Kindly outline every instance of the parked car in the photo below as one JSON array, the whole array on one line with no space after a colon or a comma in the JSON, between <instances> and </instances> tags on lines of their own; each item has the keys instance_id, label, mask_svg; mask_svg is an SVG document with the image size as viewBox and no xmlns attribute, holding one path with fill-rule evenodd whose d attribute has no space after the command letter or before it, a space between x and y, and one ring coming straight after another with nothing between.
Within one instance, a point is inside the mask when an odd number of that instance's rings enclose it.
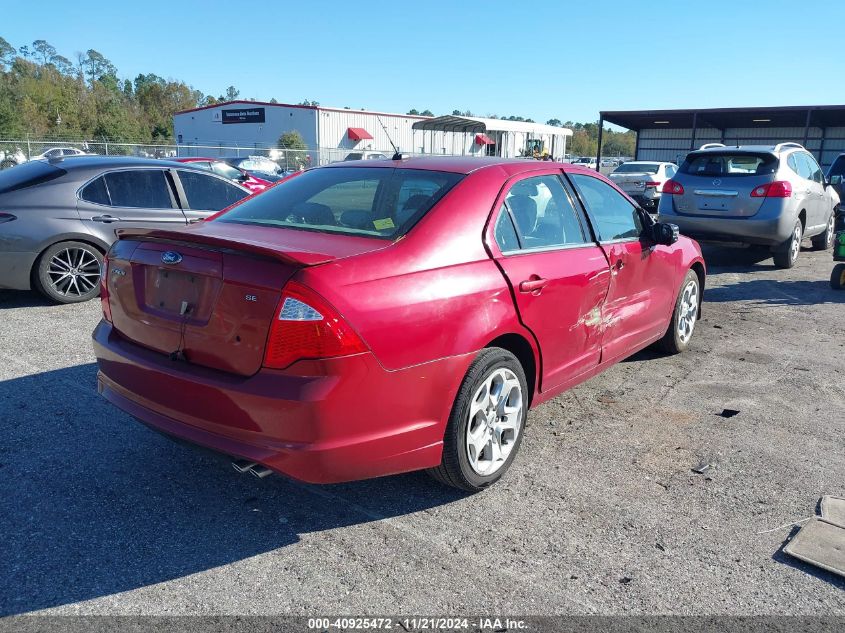
<instances>
[{"instance_id":1,"label":"parked car","mask_svg":"<svg viewBox=\"0 0 845 633\"><path fill-rule=\"evenodd\" d=\"M88 153L77 148L69 147L55 147L44 150L41 154L32 156L29 160L48 159L54 159L66 157L82 156L89 155Z\"/></svg>"},{"instance_id":2,"label":"parked car","mask_svg":"<svg viewBox=\"0 0 845 633\"><path fill-rule=\"evenodd\" d=\"M596 169L597 164L595 157L581 157L574 160L571 164L591 169Z\"/></svg>"},{"instance_id":3,"label":"parked car","mask_svg":"<svg viewBox=\"0 0 845 633\"><path fill-rule=\"evenodd\" d=\"M282 172L280 165L269 158L261 156L249 156L245 157L225 157L218 159L232 166L250 173L251 174L267 174L276 175Z\"/></svg>"},{"instance_id":4,"label":"parked car","mask_svg":"<svg viewBox=\"0 0 845 633\"><path fill-rule=\"evenodd\" d=\"M84 156L74 158L30 161L0 172L0 288L27 290L34 287L51 300L60 303L74 303L94 298L99 292L99 275L103 255L115 239L115 230L130 227L175 227L206 217L249 195L247 189L209 172L178 163L139 158Z\"/></svg>"},{"instance_id":5,"label":"parked car","mask_svg":"<svg viewBox=\"0 0 845 633\"><path fill-rule=\"evenodd\" d=\"M270 180L276 176L269 175L263 178L246 171L246 170L235 167L223 161L211 158L195 157L183 157L174 159L176 162L185 163L201 169L206 169L240 184L248 189L253 193L258 193L263 191L276 180Z\"/></svg>"},{"instance_id":6,"label":"parked car","mask_svg":"<svg viewBox=\"0 0 845 633\"><path fill-rule=\"evenodd\" d=\"M338 482L427 468L439 481L474 492L496 482L512 463L523 436L527 410L655 342L671 354L688 348L693 334L704 284L704 263L698 245L641 211L605 177L569 165L496 158L444 157L338 163L305 171L207 221L179 230L154 229L125 231L109 252L103 275L103 318L93 334L101 395L152 428L237 458L236 469L262 477L274 470L308 482ZM541 213L534 199L547 200Z\"/></svg>"},{"instance_id":7,"label":"parked car","mask_svg":"<svg viewBox=\"0 0 845 633\"><path fill-rule=\"evenodd\" d=\"M344 157L344 161L363 160L384 160L388 158L386 154L376 151L357 151L355 152L351 152Z\"/></svg>"},{"instance_id":8,"label":"parked car","mask_svg":"<svg viewBox=\"0 0 845 633\"><path fill-rule=\"evenodd\" d=\"M827 180L840 198L840 202L835 211L834 231L845 231L845 206L841 202L842 198L845 193L845 153L838 156L831 165L826 176Z\"/></svg>"},{"instance_id":9,"label":"parked car","mask_svg":"<svg viewBox=\"0 0 845 633\"><path fill-rule=\"evenodd\" d=\"M19 146L5 150L0 150L0 170L7 169L27 161L26 155L23 152Z\"/></svg>"},{"instance_id":10,"label":"parked car","mask_svg":"<svg viewBox=\"0 0 845 633\"><path fill-rule=\"evenodd\" d=\"M825 179L821 169L812 155L798 143L781 143L773 146L749 146L727 147L718 143L690 153L683 162L674 178L664 184L659 205L659 219L677 224L682 232L697 239L765 246L772 250L775 265L781 268L791 268L797 259L803 237L811 237L815 250L831 249L834 232L834 210L840 198Z\"/></svg>"},{"instance_id":11,"label":"parked car","mask_svg":"<svg viewBox=\"0 0 845 633\"><path fill-rule=\"evenodd\" d=\"M661 190L666 181L674 176L677 171L677 165L668 162L646 161L632 161L619 165L609 176L612 181L646 210L656 214L661 194Z\"/></svg>"}]
</instances>

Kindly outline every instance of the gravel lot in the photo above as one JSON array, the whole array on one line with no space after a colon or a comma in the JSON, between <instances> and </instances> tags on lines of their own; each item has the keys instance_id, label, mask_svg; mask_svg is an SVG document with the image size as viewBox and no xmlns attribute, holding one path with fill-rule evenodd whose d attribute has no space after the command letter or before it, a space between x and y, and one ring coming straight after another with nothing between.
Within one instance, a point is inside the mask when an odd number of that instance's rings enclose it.
<instances>
[{"instance_id":1,"label":"gravel lot","mask_svg":"<svg viewBox=\"0 0 845 633\"><path fill-rule=\"evenodd\" d=\"M668 358L646 351L531 412L522 451L511 473L492 490L471 497L444 489L422 473L322 488L273 477L262 480L236 474L225 459L177 445L141 426L98 397L89 335L100 316L98 301L76 306L47 306L33 293L0 292L0 537L0 615L46 610L59 614L457 614L845 614L845 581L792 559L780 551L794 528L781 526L814 514L821 494L845 495L845 293L829 290L830 253L803 252L795 269L783 271L743 250L706 250L710 269L703 316L688 354ZM713 464L704 476L690 471L702 461ZM717 415L727 407L741 412L730 419Z\"/></svg>"}]
</instances>

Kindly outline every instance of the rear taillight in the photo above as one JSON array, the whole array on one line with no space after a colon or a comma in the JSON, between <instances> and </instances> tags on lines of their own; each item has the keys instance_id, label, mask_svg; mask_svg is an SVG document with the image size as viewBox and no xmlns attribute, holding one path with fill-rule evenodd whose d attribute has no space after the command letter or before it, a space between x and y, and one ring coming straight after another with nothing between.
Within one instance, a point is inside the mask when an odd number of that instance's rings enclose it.
<instances>
[{"instance_id":1,"label":"rear taillight","mask_svg":"<svg viewBox=\"0 0 845 633\"><path fill-rule=\"evenodd\" d=\"M792 187L790 182L786 181L775 181L754 188L751 193L751 197L764 197L787 198L792 196Z\"/></svg>"},{"instance_id":2,"label":"rear taillight","mask_svg":"<svg viewBox=\"0 0 845 633\"><path fill-rule=\"evenodd\" d=\"M674 180L670 179L663 186L661 192L665 194L676 195L684 195L684 187L678 182Z\"/></svg>"},{"instance_id":3,"label":"rear taillight","mask_svg":"<svg viewBox=\"0 0 845 633\"><path fill-rule=\"evenodd\" d=\"M112 322L112 315L109 300L109 295L107 283L108 279L109 262L107 254L106 256L105 254L101 268L100 285L100 297L103 315L103 318L110 323Z\"/></svg>"},{"instance_id":4,"label":"rear taillight","mask_svg":"<svg viewBox=\"0 0 845 633\"><path fill-rule=\"evenodd\" d=\"M300 359L322 359L359 353L367 350L363 341L334 307L311 289L297 282L289 282L284 288L277 312L271 327L264 359L264 366L281 370Z\"/></svg>"},{"instance_id":5,"label":"rear taillight","mask_svg":"<svg viewBox=\"0 0 845 633\"><path fill-rule=\"evenodd\" d=\"M653 181L649 181L644 183L645 188L657 188L661 186L660 182Z\"/></svg>"}]
</instances>

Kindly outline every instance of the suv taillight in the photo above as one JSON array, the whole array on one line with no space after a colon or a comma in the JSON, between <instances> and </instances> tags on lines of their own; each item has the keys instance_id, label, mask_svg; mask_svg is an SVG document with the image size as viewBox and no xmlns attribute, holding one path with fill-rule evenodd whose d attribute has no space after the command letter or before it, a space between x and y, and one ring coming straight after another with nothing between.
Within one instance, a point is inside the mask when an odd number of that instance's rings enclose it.
<instances>
[{"instance_id":1,"label":"suv taillight","mask_svg":"<svg viewBox=\"0 0 845 633\"><path fill-rule=\"evenodd\" d=\"M105 320L111 323L112 321L112 316L109 299L109 293L107 284L108 280L108 276L109 264L108 255L104 255L103 262L101 267L100 286L100 297L103 315Z\"/></svg>"},{"instance_id":2,"label":"suv taillight","mask_svg":"<svg viewBox=\"0 0 845 633\"><path fill-rule=\"evenodd\" d=\"M678 182L674 180L670 179L665 182L661 191L663 194L678 195L684 195L684 187Z\"/></svg>"},{"instance_id":3,"label":"suv taillight","mask_svg":"<svg viewBox=\"0 0 845 633\"><path fill-rule=\"evenodd\" d=\"M774 181L754 188L751 193L751 197L764 197L787 198L792 196L792 187L790 182L786 181Z\"/></svg>"},{"instance_id":4,"label":"suv taillight","mask_svg":"<svg viewBox=\"0 0 845 633\"><path fill-rule=\"evenodd\" d=\"M308 287L296 282L288 282L284 288L277 312L270 329L263 365L268 368L283 369L300 359L321 359L349 355L367 351L366 345L341 315L324 299Z\"/></svg>"}]
</instances>

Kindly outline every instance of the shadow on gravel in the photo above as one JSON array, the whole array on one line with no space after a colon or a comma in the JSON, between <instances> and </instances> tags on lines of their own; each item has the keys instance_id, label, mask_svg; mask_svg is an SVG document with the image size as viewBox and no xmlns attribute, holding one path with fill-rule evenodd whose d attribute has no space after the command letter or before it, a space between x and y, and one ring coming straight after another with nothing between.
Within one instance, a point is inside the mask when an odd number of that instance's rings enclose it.
<instances>
[{"instance_id":1,"label":"shadow on gravel","mask_svg":"<svg viewBox=\"0 0 845 633\"><path fill-rule=\"evenodd\" d=\"M781 281L758 279L752 279L728 285L707 289L704 295L705 304L711 302L750 301L758 304L775 305L795 305L795 306L845 303L845 293L831 289L829 280L805 281Z\"/></svg>"},{"instance_id":2,"label":"shadow on gravel","mask_svg":"<svg viewBox=\"0 0 845 633\"><path fill-rule=\"evenodd\" d=\"M0 616L32 611L123 592L214 568L298 543L300 534L347 526L420 511L461 499L464 495L441 486L420 473L334 486L313 487L275 476L262 480L235 473L225 457L185 448L147 429L101 399L96 392L96 367L93 363L0 382L0 521L4 545L0 551Z\"/></svg>"},{"instance_id":3,"label":"shadow on gravel","mask_svg":"<svg viewBox=\"0 0 845 633\"><path fill-rule=\"evenodd\" d=\"M45 307L55 305L47 300L44 296L37 292L33 291L5 290L0 290L0 310L10 308Z\"/></svg>"},{"instance_id":4,"label":"shadow on gravel","mask_svg":"<svg viewBox=\"0 0 845 633\"><path fill-rule=\"evenodd\" d=\"M772 259L772 254L768 249L751 247L747 248L718 246L711 244L701 244L702 251L709 274L713 274L737 272L743 273L767 271L776 269Z\"/></svg>"}]
</instances>

